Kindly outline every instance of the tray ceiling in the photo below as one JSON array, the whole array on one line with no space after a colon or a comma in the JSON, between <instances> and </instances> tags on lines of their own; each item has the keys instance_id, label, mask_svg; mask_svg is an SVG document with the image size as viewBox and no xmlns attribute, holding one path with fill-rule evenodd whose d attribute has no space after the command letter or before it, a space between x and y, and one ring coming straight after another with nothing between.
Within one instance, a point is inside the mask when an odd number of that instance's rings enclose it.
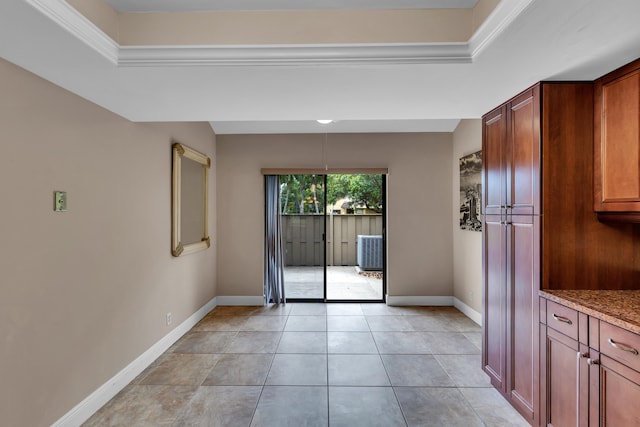
<instances>
[{"instance_id":1,"label":"tray ceiling","mask_svg":"<svg viewBox=\"0 0 640 427\"><path fill-rule=\"evenodd\" d=\"M369 0L365 1L359 0L199 0L106 0L110 5L119 12L192 11L246 10L311 10L334 9L352 10L357 9L420 9L443 8L472 8L479 0Z\"/></svg>"},{"instance_id":2,"label":"tray ceiling","mask_svg":"<svg viewBox=\"0 0 640 427\"><path fill-rule=\"evenodd\" d=\"M615 8L606 0L502 0L488 19L466 42L444 43L355 44L234 46L206 45L121 45L63 0L1 0L0 10L0 56L131 121L207 121L220 133L385 132L420 131L452 131L459 119L478 117L539 80L591 80L640 56L640 2L636 0L617 0ZM320 126L314 121L320 117L337 120L334 125ZM186 7L188 1L165 1Z\"/></svg>"}]
</instances>

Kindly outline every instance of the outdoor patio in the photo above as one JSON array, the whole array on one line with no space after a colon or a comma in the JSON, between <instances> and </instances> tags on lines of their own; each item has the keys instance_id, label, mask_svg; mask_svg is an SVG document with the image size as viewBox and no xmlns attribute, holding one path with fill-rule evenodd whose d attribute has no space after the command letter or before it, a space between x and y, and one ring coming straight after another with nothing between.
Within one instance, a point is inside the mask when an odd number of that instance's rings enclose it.
<instances>
[{"instance_id":1,"label":"outdoor patio","mask_svg":"<svg viewBox=\"0 0 640 427\"><path fill-rule=\"evenodd\" d=\"M356 266L327 266L327 300L382 300L382 280L357 273ZM323 280L323 267L290 266L285 268L284 276L285 280L285 291L287 299L322 299L324 287Z\"/></svg>"}]
</instances>

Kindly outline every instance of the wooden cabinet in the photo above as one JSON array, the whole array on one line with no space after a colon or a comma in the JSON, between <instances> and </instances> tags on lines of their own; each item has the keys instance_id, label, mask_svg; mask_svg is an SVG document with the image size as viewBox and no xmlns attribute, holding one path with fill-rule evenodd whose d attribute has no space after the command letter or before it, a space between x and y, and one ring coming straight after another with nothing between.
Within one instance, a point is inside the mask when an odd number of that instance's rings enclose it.
<instances>
[{"instance_id":1,"label":"wooden cabinet","mask_svg":"<svg viewBox=\"0 0 640 427\"><path fill-rule=\"evenodd\" d=\"M600 364L599 405L600 420L602 426L635 426L640 425L640 409L637 404L640 400L640 335L604 322L599 322L599 342L593 345L599 345L600 355Z\"/></svg>"},{"instance_id":2,"label":"wooden cabinet","mask_svg":"<svg viewBox=\"0 0 640 427\"><path fill-rule=\"evenodd\" d=\"M640 335L618 327L586 314L550 301L541 300L541 329L543 333L541 339L541 410L543 414L541 425L557 427L574 426L596 427L601 426L640 426L640 371ZM575 313L579 320L575 328L567 323L562 324L551 321L551 314L561 311ZM564 323L573 321L562 314L557 314ZM546 320L544 313L546 305Z\"/></svg>"},{"instance_id":3,"label":"wooden cabinet","mask_svg":"<svg viewBox=\"0 0 640 427\"><path fill-rule=\"evenodd\" d=\"M483 118L483 177L484 181L483 192L484 208L483 213L489 215L532 215L540 213L540 139L539 133L540 95L540 84L515 97L509 102L487 114Z\"/></svg>"},{"instance_id":4,"label":"wooden cabinet","mask_svg":"<svg viewBox=\"0 0 640 427\"><path fill-rule=\"evenodd\" d=\"M484 203L483 266L484 295L483 338L483 369L490 377L492 383L529 422L535 422L538 397L537 362L538 313L537 304L539 284L540 208L540 176L539 97L540 85L536 85L483 117L483 195Z\"/></svg>"},{"instance_id":5,"label":"wooden cabinet","mask_svg":"<svg viewBox=\"0 0 640 427\"><path fill-rule=\"evenodd\" d=\"M599 401L591 403L598 405L601 417L599 426L636 426L640 425L640 410L637 403L640 402L640 372L634 370L606 356L601 356L600 365L600 385L598 389L598 393ZM597 426L595 422L589 425Z\"/></svg>"},{"instance_id":6,"label":"wooden cabinet","mask_svg":"<svg viewBox=\"0 0 640 427\"><path fill-rule=\"evenodd\" d=\"M640 222L640 59L595 80L594 149L594 208L601 220L614 220L632 222Z\"/></svg>"},{"instance_id":7,"label":"wooden cabinet","mask_svg":"<svg viewBox=\"0 0 640 427\"><path fill-rule=\"evenodd\" d=\"M540 217L531 215L513 215L507 222L507 253L509 257L507 267L507 356L507 394L512 404L531 422L535 421L538 402L538 317L539 261L539 249L540 233L539 229Z\"/></svg>"},{"instance_id":8,"label":"wooden cabinet","mask_svg":"<svg viewBox=\"0 0 640 427\"><path fill-rule=\"evenodd\" d=\"M593 198L590 184L587 192L585 182L592 182L592 145L593 83L562 83L542 82L525 91L483 117L483 303L483 369L490 377L493 385L533 426L540 423L539 361L540 347L538 291L574 272L578 274L587 268L574 260L582 255L570 233L587 240L585 223L596 220L591 208Z\"/></svg>"},{"instance_id":9,"label":"wooden cabinet","mask_svg":"<svg viewBox=\"0 0 640 427\"><path fill-rule=\"evenodd\" d=\"M540 319L541 323L541 371L540 378L542 395L541 402L541 425L552 427L575 426L589 426L589 402L590 384L589 380L590 366L586 361L590 358L588 346L588 320L586 315L580 315L577 311L550 301L542 300L540 305L541 311Z\"/></svg>"},{"instance_id":10,"label":"wooden cabinet","mask_svg":"<svg viewBox=\"0 0 640 427\"><path fill-rule=\"evenodd\" d=\"M568 426L588 426L588 412L580 411L581 402L588 401L589 391L588 375L585 379L588 368L581 358L584 353L579 342L568 337L550 327L546 331L546 340L544 344L546 351L543 366L547 392L547 398L543 404L546 408L546 425L555 427Z\"/></svg>"},{"instance_id":11,"label":"wooden cabinet","mask_svg":"<svg viewBox=\"0 0 640 427\"><path fill-rule=\"evenodd\" d=\"M484 287L483 328L483 358L482 362L484 371L489 375L492 385L504 394L506 390L506 352L507 286L506 282L507 274L507 252L506 248L507 236L507 230L500 215L486 215L483 224L483 244L484 282L492 285Z\"/></svg>"}]
</instances>

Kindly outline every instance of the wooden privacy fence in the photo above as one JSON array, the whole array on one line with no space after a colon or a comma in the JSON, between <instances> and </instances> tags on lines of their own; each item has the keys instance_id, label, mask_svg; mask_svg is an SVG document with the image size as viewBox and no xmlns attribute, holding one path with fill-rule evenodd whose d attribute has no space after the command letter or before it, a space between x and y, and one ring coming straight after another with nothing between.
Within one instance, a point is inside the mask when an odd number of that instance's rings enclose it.
<instances>
[{"instance_id":1,"label":"wooden privacy fence","mask_svg":"<svg viewBox=\"0 0 640 427\"><path fill-rule=\"evenodd\" d=\"M382 235L382 214L366 215L339 214L341 215L327 215L327 265L344 266L357 266L357 235ZM285 260L285 266L322 266L324 255L323 228L324 215L302 214L304 215L282 215L282 224L284 232Z\"/></svg>"}]
</instances>

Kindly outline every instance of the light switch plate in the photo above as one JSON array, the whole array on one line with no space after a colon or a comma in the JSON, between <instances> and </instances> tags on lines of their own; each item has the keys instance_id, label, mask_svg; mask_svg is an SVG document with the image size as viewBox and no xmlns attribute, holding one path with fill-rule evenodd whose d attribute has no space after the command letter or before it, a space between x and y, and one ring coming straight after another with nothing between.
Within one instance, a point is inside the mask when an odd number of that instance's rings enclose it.
<instances>
[{"instance_id":1,"label":"light switch plate","mask_svg":"<svg viewBox=\"0 0 640 427\"><path fill-rule=\"evenodd\" d=\"M54 211L59 212L67 211L67 193L62 191L54 191Z\"/></svg>"}]
</instances>

